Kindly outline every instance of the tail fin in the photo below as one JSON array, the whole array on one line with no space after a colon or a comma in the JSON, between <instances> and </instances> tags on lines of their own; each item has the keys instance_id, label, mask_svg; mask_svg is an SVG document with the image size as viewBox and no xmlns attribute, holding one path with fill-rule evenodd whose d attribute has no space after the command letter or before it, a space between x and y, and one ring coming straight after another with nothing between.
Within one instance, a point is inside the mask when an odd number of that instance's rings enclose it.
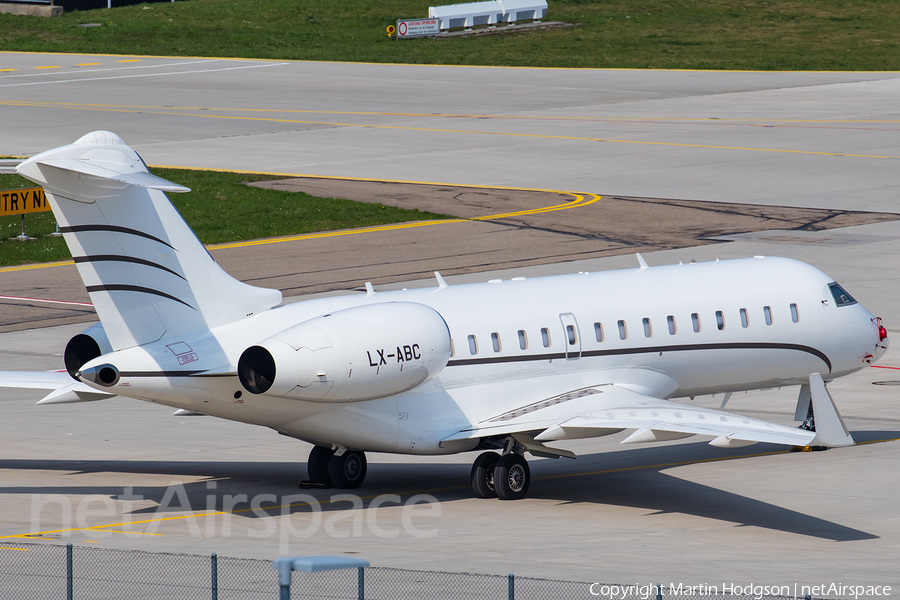
<instances>
[{"instance_id":1,"label":"tail fin","mask_svg":"<svg viewBox=\"0 0 900 600\"><path fill-rule=\"evenodd\" d=\"M249 286L230 277L213 259L163 192L187 192L191 190L150 174L139 155L112 132L98 131L84 136L73 144L44 152L18 165L17 172L42 186L114 350L154 342L167 334L180 335L224 325L281 303L281 291Z\"/></svg>"}]
</instances>

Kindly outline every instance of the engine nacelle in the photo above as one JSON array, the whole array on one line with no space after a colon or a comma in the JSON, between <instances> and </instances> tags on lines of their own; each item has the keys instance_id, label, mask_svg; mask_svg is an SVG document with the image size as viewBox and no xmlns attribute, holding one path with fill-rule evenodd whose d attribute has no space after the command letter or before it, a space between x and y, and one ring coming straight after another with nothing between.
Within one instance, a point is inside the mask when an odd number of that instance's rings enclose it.
<instances>
[{"instance_id":1,"label":"engine nacelle","mask_svg":"<svg viewBox=\"0 0 900 600\"><path fill-rule=\"evenodd\" d=\"M420 303L394 302L362 306L343 310L309 320L289 328L244 351L238 362L238 374L243 387L253 394L266 394L311 401L332 402L349 402L375 399L401 393L417 386L439 373L450 359L451 345L449 330L441 314Z\"/></svg>"},{"instance_id":2,"label":"engine nacelle","mask_svg":"<svg viewBox=\"0 0 900 600\"><path fill-rule=\"evenodd\" d=\"M64 352L64 362L67 371L74 380L78 381L75 375L84 364L104 354L111 352L112 348L104 329L101 323L97 323L69 340Z\"/></svg>"}]
</instances>

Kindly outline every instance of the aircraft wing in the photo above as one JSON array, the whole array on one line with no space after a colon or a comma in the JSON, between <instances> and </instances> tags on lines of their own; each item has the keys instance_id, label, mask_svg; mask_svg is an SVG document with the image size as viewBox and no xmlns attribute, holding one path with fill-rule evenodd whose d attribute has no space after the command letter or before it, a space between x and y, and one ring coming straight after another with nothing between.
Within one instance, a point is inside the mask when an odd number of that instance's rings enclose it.
<instances>
[{"instance_id":1,"label":"aircraft wing","mask_svg":"<svg viewBox=\"0 0 900 600\"><path fill-rule=\"evenodd\" d=\"M700 408L639 393L614 383L581 388L533 403L481 421L448 437L445 441L470 439L511 434L528 448L530 439L539 447L545 442L604 436L627 430L633 431L622 443L635 443L674 440L695 435L713 436L710 444L719 447L738 447L760 442L803 446L810 445L816 433L713 409Z\"/></svg>"},{"instance_id":2,"label":"aircraft wing","mask_svg":"<svg viewBox=\"0 0 900 600\"><path fill-rule=\"evenodd\" d=\"M52 390L49 394L39 401L38 404L52 404L93 401L112 397L116 394L101 392L73 379L66 371L36 372L19 371L17 372L0 372L0 387Z\"/></svg>"}]
</instances>

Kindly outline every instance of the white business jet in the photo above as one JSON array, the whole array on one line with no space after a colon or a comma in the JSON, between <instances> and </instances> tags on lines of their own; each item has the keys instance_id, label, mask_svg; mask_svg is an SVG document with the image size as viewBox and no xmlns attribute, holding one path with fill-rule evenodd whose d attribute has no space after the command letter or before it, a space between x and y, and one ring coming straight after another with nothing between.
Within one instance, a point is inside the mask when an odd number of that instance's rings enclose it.
<instances>
[{"instance_id":1,"label":"white business jet","mask_svg":"<svg viewBox=\"0 0 900 600\"><path fill-rule=\"evenodd\" d=\"M572 452L547 444L628 432L622 443L669 441L694 435L711 437L711 446L734 447L760 442L804 446L846 446L854 443L826 387L826 382L868 366L882 356L888 344L885 327L836 282L816 268L794 260L767 257L650 267L640 258L636 269L448 286L437 273L435 288L368 293L283 304L280 291L253 287L233 279L217 265L164 194L190 190L150 174L139 155L113 133L100 131L22 162L16 171L43 187L101 321L70 340L64 354L67 373L2 373L0 386L52 389L38 404L92 401L121 395L178 408L177 414L196 413L264 426L315 445L307 460L310 480L339 488L358 488L366 476L366 452L435 455L482 450L471 471L472 489L477 497L524 498L531 473L523 455L575 458ZM733 392L800 385L795 419L804 423L796 428L672 401L697 395L724 394L725 403Z\"/></svg>"}]
</instances>

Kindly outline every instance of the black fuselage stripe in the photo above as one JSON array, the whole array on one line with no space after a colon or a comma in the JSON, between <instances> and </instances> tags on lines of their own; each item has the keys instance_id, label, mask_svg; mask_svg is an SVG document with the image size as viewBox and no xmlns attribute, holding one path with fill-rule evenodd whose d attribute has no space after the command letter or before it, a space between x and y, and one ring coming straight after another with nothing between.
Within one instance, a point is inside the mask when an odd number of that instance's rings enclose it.
<instances>
[{"instance_id":1,"label":"black fuselage stripe","mask_svg":"<svg viewBox=\"0 0 900 600\"><path fill-rule=\"evenodd\" d=\"M111 284L111 285L86 286L88 293L106 291L106 292L115 291L123 291L143 293L159 296L178 302L192 309L196 310L196 308L176 297L161 291L134 285Z\"/></svg>"},{"instance_id":2,"label":"black fuselage stripe","mask_svg":"<svg viewBox=\"0 0 900 600\"><path fill-rule=\"evenodd\" d=\"M96 262L122 262L138 264L148 266L168 272L184 280L186 280L182 275L162 265L143 259L121 255L93 255L87 256L72 257L75 263Z\"/></svg>"},{"instance_id":3,"label":"black fuselage stripe","mask_svg":"<svg viewBox=\"0 0 900 600\"><path fill-rule=\"evenodd\" d=\"M580 357L594 357L644 354L666 352L677 352L701 350L746 349L778 349L800 351L813 355L821 359L827 366L830 374L832 370L832 364L829 358L819 350L805 345L769 342L728 342L722 343L695 344L689 345L675 345L582 351ZM485 364L540 361L567 358L565 353L543 354L451 360L447 366L463 366Z\"/></svg>"},{"instance_id":4,"label":"black fuselage stripe","mask_svg":"<svg viewBox=\"0 0 900 600\"><path fill-rule=\"evenodd\" d=\"M182 371L132 371L134 372L124 371L120 372L120 378L125 377L143 378L162 377L188 377L205 372L202 370L186 370Z\"/></svg>"},{"instance_id":5,"label":"black fuselage stripe","mask_svg":"<svg viewBox=\"0 0 900 600\"><path fill-rule=\"evenodd\" d=\"M111 225L98 225L81 225L61 227L60 230L61 233L74 233L98 231L120 233L138 236L158 242L174 250L173 246L161 239L141 231L124 227Z\"/></svg>"}]
</instances>

